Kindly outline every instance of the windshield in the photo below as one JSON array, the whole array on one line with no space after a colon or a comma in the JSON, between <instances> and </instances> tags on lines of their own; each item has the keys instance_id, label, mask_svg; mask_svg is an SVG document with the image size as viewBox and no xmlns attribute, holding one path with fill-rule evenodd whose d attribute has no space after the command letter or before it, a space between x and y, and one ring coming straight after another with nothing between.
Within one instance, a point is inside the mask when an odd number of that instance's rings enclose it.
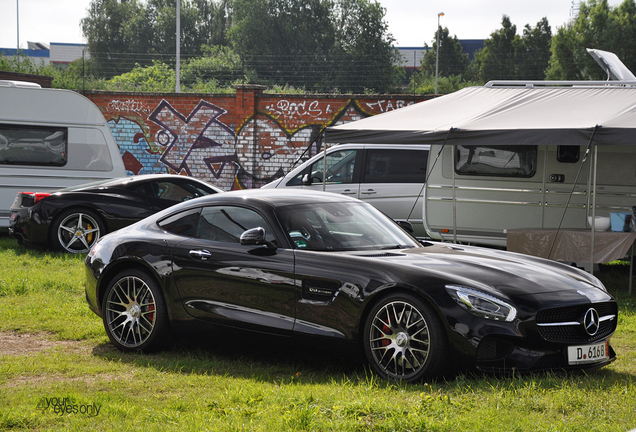
<instances>
[{"instance_id":1,"label":"windshield","mask_svg":"<svg viewBox=\"0 0 636 432\"><path fill-rule=\"evenodd\" d=\"M365 203L346 202L336 203L315 203L303 205L297 205L279 208L277 212L295 248L318 251L361 251L373 249L397 249L418 247L419 243L387 217L372 206Z\"/></svg>"}]
</instances>

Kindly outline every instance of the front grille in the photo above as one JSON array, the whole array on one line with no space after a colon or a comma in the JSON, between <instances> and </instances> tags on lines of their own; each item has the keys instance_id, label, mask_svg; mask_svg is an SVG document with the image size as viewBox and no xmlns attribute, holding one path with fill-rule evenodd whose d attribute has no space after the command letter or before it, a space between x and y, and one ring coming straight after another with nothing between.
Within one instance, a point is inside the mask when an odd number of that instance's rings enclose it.
<instances>
[{"instance_id":1,"label":"front grille","mask_svg":"<svg viewBox=\"0 0 636 432\"><path fill-rule=\"evenodd\" d=\"M591 307L595 308L601 317L608 315L617 315L617 304L614 302L606 302L604 303L584 304L543 310L538 313L536 319L537 323L548 323L565 322L581 320L586 311Z\"/></svg>"},{"instance_id":2,"label":"front grille","mask_svg":"<svg viewBox=\"0 0 636 432\"><path fill-rule=\"evenodd\" d=\"M538 313L536 319L540 336L547 341L562 343L589 343L603 339L612 334L616 330L618 308L616 302L606 302L604 303L593 303L557 308L543 310ZM583 323L584 314L592 307L597 311L601 320L599 328L596 334L591 336L586 332Z\"/></svg>"}]
</instances>

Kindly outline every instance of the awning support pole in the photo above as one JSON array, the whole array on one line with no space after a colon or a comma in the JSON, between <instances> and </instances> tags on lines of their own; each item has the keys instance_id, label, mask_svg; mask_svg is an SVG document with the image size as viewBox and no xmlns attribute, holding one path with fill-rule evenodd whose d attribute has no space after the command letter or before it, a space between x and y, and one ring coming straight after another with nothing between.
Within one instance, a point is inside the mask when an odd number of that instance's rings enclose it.
<instances>
[{"instance_id":1,"label":"awning support pole","mask_svg":"<svg viewBox=\"0 0 636 432\"><path fill-rule=\"evenodd\" d=\"M423 196L423 192L428 182L429 178L441 155L445 147L451 133L455 129L451 127L448 131L446 135L445 139L433 163L430 167L430 169L427 168L425 180L413 205L411 209L407 218L407 222L410 219L418 200L420 196ZM423 208L422 219L424 219L425 214ZM423 205L425 205L425 201Z\"/></svg>"},{"instance_id":2,"label":"awning support pole","mask_svg":"<svg viewBox=\"0 0 636 432\"><path fill-rule=\"evenodd\" d=\"M327 151L326 153L327 147L327 141L326 130L325 132L323 146L323 191L326 191L326 157Z\"/></svg>"},{"instance_id":3,"label":"awning support pole","mask_svg":"<svg viewBox=\"0 0 636 432\"><path fill-rule=\"evenodd\" d=\"M593 179L592 212L591 234L590 253L590 274L594 274L594 258L595 236L596 209L596 198L597 176L598 149L598 148L595 144L594 146L593 165Z\"/></svg>"},{"instance_id":4,"label":"awning support pole","mask_svg":"<svg viewBox=\"0 0 636 432\"><path fill-rule=\"evenodd\" d=\"M549 260L552 253L555 244L557 240L560 229L564 220L565 214L568 208L573 194L581 172L582 168L584 164L587 160L589 155L596 132L599 127L600 126L596 125L593 130L583 159L580 165L570 193L558 226L550 248L547 257ZM593 220L592 227L594 227L594 218Z\"/></svg>"},{"instance_id":5,"label":"awning support pole","mask_svg":"<svg viewBox=\"0 0 636 432\"><path fill-rule=\"evenodd\" d=\"M456 185L455 166L456 160L455 162L456 147L451 145L452 156L451 161L452 159L451 173L452 171L452 187L453 209L453 243L457 245L457 217L456 194Z\"/></svg>"}]
</instances>

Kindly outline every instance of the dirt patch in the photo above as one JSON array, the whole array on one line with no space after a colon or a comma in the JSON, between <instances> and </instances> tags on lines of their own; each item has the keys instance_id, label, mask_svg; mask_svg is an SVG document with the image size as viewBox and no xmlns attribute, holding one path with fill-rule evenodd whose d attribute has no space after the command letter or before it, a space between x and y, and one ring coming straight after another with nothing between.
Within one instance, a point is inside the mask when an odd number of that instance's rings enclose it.
<instances>
[{"instance_id":1,"label":"dirt patch","mask_svg":"<svg viewBox=\"0 0 636 432\"><path fill-rule=\"evenodd\" d=\"M75 341L66 341L54 340L51 335L44 333L36 333L0 332L0 355L6 355L19 356L40 353L38 352L61 346L76 349L82 349L82 343Z\"/></svg>"}]
</instances>

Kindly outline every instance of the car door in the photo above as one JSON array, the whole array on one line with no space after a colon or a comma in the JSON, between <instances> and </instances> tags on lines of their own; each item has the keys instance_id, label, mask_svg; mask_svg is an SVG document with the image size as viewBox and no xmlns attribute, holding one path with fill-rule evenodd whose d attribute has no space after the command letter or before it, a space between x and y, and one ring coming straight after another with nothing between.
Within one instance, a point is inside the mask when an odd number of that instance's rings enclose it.
<instances>
[{"instance_id":1,"label":"car door","mask_svg":"<svg viewBox=\"0 0 636 432\"><path fill-rule=\"evenodd\" d=\"M416 236L426 236L422 219L423 198L421 197L426 179L426 173L428 157L428 150L391 148L377 149L367 148L362 171L359 195L360 199L367 202L380 210L393 219L407 220L413 224Z\"/></svg>"},{"instance_id":2,"label":"car door","mask_svg":"<svg viewBox=\"0 0 636 432\"><path fill-rule=\"evenodd\" d=\"M336 193L359 198L359 178L357 166L361 165L363 149L347 149L345 150L333 150L327 153L326 158L326 174L325 191ZM324 165L325 158L320 158L300 174L301 179L302 188L317 190L323 190L323 176L325 172Z\"/></svg>"},{"instance_id":3,"label":"car door","mask_svg":"<svg viewBox=\"0 0 636 432\"><path fill-rule=\"evenodd\" d=\"M192 316L221 324L254 330L283 334L290 334L294 325L295 305L299 295L293 273L294 259L292 250L283 248L272 249L262 246L245 246L238 243L241 233L255 227L265 227L268 241L277 242L268 223L263 216L253 209L230 205L207 206L201 210L196 228L188 232L189 237L174 246L172 260L174 281L186 310Z\"/></svg>"}]
</instances>

